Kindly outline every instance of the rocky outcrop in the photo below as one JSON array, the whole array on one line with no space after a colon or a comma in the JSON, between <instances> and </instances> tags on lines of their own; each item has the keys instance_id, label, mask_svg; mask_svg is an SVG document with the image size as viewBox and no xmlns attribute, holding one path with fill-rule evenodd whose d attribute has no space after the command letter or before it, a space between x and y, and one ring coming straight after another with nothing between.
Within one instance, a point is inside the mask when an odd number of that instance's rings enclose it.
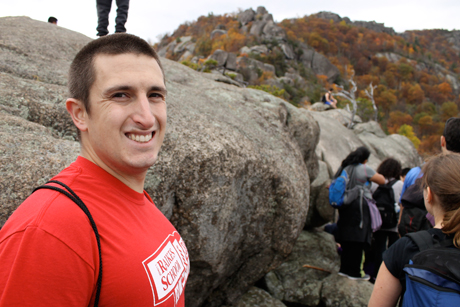
<instances>
[{"instance_id":1,"label":"rocky outcrop","mask_svg":"<svg viewBox=\"0 0 460 307\"><path fill-rule=\"evenodd\" d=\"M386 33L391 35L395 35L396 33L393 28L384 26L384 23L378 23L374 21L352 21L347 17L342 18L341 16L335 13L323 11L318 13L312 15L312 16L323 19L327 20L331 20L336 23L343 21L348 24L372 30L376 32Z\"/></svg>"},{"instance_id":2,"label":"rocky outcrop","mask_svg":"<svg viewBox=\"0 0 460 307\"><path fill-rule=\"evenodd\" d=\"M273 297L268 293L260 288L252 287L247 293L243 295L236 305L236 307L287 307L281 301Z\"/></svg>"},{"instance_id":3,"label":"rocky outcrop","mask_svg":"<svg viewBox=\"0 0 460 307\"><path fill-rule=\"evenodd\" d=\"M328 82L334 82L340 74L340 72L337 67L330 62L325 56L315 51L311 48L302 43L301 48L303 52L301 56L300 55L300 60L306 68L312 69L315 74L319 75L323 75L327 76Z\"/></svg>"},{"instance_id":4,"label":"rocky outcrop","mask_svg":"<svg viewBox=\"0 0 460 307\"><path fill-rule=\"evenodd\" d=\"M388 157L392 157L400 161L403 167L413 167L421 163L421 159L411 141L405 137L398 135L394 135L386 136L377 123L371 122L361 124L357 123L352 131L344 126L348 124L349 120L346 116L352 115L343 109L335 109L324 112L310 112L319 123L321 130L321 134L319 143L317 147L317 155L331 167L334 172L338 169L343 159L353 150L360 146L366 146L371 150L371 155L368 162L371 167L376 169L382 160ZM358 122L359 118L355 117Z\"/></svg>"},{"instance_id":5,"label":"rocky outcrop","mask_svg":"<svg viewBox=\"0 0 460 307\"><path fill-rule=\"evenodd\" d=\"M240 88L209 79L210 74L202 74L176 62L163 59L168 89L168 130L159 160L146 177L145 188L157 205L179 230L188 247L191 259L191 272L186 290L187 306L218 306L234 304L254 283L288 256L305 222L309 205L310 176L314 179L318 173L318 162L315 151L319 136L319 127L308 111L297 109L283 100L260 91ZM79 152L79 144L74 138L74 129L64 108L66 72L78 46L87 43L90 39L71 31L26 18L1 18L0 32L1 40L0 67L11 67L0 72L0 93L10 93L1 99L0 149L2 162L0 166L1 190L1 225L33 188L44 182L76 158ZM44 37L50 37L48 30L60 39L50 39L43 45ZM28 67L39 76L34 79Z\"/></svg>"},{"instance_id":6,"label":"rocky outcrop","mask_svg":"<svg viewBox=\"0 0 460 307\"><path fill-rule=\"evenodd\" d=\"M287 303L293 303L302 306L367 306L373 287L371 283L364 281L353 281L337 275L340 267L340 261L335 241L332 235L320 230L304 231L300 234L291 254L283 264L265 276L265 282L269 291L274 297ZM317 246L313 251L310 246Z\"/></svg>"},{"instance_id":7,"label":"rocky outcrop","mask_svg":"<svg viewBox=\"0 0 460 307\"><path fill-rule=\"evenodd\" d=\"M261 91L238 87L239 83L226 76L200 73L176 62L162 59L168 88L168 129L159 160L146 177L145 188L160 209L178 229L187 244L191 259L191 273L186 289L186 306L284 306L280 301L336 306L340 302L363 304L370 288L337 276L337 254L331 236L313 229L330 221L334 213L327 201L327 187L333 174L342 160L352 150L365 144L373 151L369 163L375 169L383 158L390 155L400 160L404 166L415 166L421 162L410 140L398 135L386 136L375 122L364 123L356 116L353 131L345 127L351 116L346 110L311 111L297 108L283 100ZM65 109L67 70L74 54L91 39L77 33L27 18L0 18L0 150L0 202L0 225L30 193L32 188L43 183L75 159L79 152L74 126ZM236 69L249 68L248 78L258 78L261 71L275 73L275 66L240 56L235 62ZM193 47L192 39L184 38L170 42L164 52L186 52ZM270 292L278 299L268 297L261 289L251 288L261 278L272 285ZM216 60L228 68L233 53L216 54ZM302 82L298 73L288 69L284 81ZM333 273L297 267L304 264L320 267ZM265 22L270 23L269 14L258 9L257 13ZM48 39L46 46L41 43L51 32L58 40ZM304 227L310 231L301 234ZM279 271L269 272L279 266ZM332 293L337 284L337 294Z\"/></svg>"},{"instance_id":8,"label":"rocky outcrop","mask_svg":"<svg viewBox=\"0 0 460 307\"><path fill-rule=\"evenodd\" d=\"M384 26L384 23L378 23L374 21L354 21L350 24L352 24L355 26L362 27L376 32L385 33L392 35L395 35L396 33L393 28Z\"/></svg>"}]
</instances>

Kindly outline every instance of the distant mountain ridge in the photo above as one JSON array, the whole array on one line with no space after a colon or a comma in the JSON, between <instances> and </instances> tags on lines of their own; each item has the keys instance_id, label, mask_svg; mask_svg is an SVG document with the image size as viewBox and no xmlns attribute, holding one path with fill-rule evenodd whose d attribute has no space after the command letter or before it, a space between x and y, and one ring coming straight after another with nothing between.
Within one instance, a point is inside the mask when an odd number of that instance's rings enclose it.
<instances>
[{"instance_id":1,"label":"distant mountain ridge","mask_svg":"<svg viewBox=\"0 0 460 307\"><path fill-rule=\"evenodd\" d=\"M460 31L434 30L415 30L396 33L393 29L375 21L354 21L331 12L323 12L299 18L286 19L278 23L274 22L273 16L263 7L248 9L235 14L201 16L196 21L183 24L171 35L166 35L156 46L160 55L180 62L197 70L221 75L221 81L240 86L248 86L266 91L284 99L297 106L307 106L320 100L326 89L333 87L337 91L350 89L350 77L356 83L357 89L355 94L358 102L358 114L365 120L371 119L373 113L371 101L365 92L371 85L375 87L373 97L378 108L378 120L385 132L402 134L412 139L420 153L433 153L440 149L436 137L442 132L446 118L458 115L460 87ZM343 107L349 102L339 98L339 106Z\"/></svg>"}]
</instances>

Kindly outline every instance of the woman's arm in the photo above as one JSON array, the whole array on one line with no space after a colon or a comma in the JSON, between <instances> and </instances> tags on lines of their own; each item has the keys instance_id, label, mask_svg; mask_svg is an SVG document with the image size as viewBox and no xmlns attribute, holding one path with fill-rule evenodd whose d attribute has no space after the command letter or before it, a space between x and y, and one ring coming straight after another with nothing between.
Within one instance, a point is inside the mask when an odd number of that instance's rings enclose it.
<instances>
[{"instance_id":1,"label":"woman's arm","mask_svg":"<svg viewBox=\"0 0 460 307\"><path fill-rule=\"evenodd\" d=\"M375 173L369 180L376 183L380 185L385 184L385 180L384 176L378 173Z\"/></svg>"},{"instance_id":2,"label":"woman's arm","mask_svg":"<svg viewBox=\"0 0 460 307\"><path fill-rule=\"evenodd\" d=\"M399 296L401 295L402 287L399 280L390 273L386 266L384 262L382 262L378 274L371 297L369 302L368 307L393 307L397 304Z\"/></svg>"}]
</instances>

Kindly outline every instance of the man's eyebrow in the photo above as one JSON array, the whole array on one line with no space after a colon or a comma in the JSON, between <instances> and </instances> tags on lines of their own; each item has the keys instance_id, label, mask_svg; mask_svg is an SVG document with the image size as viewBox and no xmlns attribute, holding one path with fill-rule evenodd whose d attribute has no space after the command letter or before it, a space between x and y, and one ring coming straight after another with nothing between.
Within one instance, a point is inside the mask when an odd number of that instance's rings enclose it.
<instances>
[{"instance_id":1,"label":"man's eyebrow","mask_svg":"<svg viewBox=\"0 0 460 307\"><path fill-rule=\"evenodd\" d=\"M133 86L125 85L116 85L118 86L114 86L104 91L104 94L107 94L112 92L121 91L129 91L134 89L134 87ZM158 92L166 96L168 92L165 87L159 86L153 86L149 88L149 92Z\"/></svg>"},{"instance_id":2,"label":"man's eyebrow","mask_svg":"<svg viewBox=\"0 0 460 307\"><path fill-rule=\"evenodd\" d=\"M166 96L168 92L165 87L159 86L152 86L149 90L149 92L158 92L164 95L165 96Z\"/></svg>"}]
</instances>

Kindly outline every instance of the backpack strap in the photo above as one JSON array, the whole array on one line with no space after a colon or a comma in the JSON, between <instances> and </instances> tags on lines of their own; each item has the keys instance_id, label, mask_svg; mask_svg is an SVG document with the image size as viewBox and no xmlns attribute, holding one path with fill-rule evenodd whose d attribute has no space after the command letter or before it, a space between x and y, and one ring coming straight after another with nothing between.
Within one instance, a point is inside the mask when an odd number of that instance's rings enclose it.
<instances>
[{"instance_id":1,"label":"backpack strap","mask_svg":"<svg viewBox=\"0 0 460 307\"><path fill-rule=\"evenodd\" d=\"M48 189L60 192L66 196L79 206L89 219L92 228L95 234L98 247L99 257L99 272L97 282L97 287L94 305L96 307L98 306L99 299L101 290L102 278L102 261L101 250L100 237L95 223L87 207L86 206L76 193L65 184L59 181L54 180L50 180L44 185L38 187L34 189L32 193L40 189ZM60 185L66 189L66 190L60 188L55 186L45 185L50 183L54 183Z\"/></svg>"},{"instance_id":2,"label":"backpack strap","mask_svg":"<svg viewBox=\"0 0 460 307\"><path fill-rule=\"evenodd\" d=\"M427 231L425 229L424 231L420 231L416 232L408 233L405 236L409 237L416 244L420 251L422 251L430 248L434 246L433 239L432 235Z\"/></svg>"},{"instance_id":3,"label":"backpack strap","mask_svg":"<svg viewBox=\"0 0 460 307\"><path fill-rule=\"evenodd\" d=\"M386 184L389 185L387 186L392 187L398 180L398 179L394 179Z\"/></svg>"}]
</instances>

